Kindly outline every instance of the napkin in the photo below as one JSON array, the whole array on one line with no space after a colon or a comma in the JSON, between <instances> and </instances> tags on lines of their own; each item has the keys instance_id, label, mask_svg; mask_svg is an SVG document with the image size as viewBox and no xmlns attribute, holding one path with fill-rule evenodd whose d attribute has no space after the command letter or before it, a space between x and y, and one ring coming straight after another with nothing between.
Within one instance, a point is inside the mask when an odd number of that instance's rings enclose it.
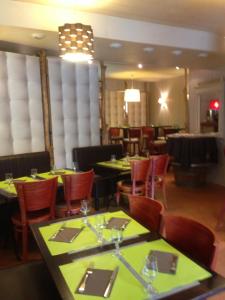
<instances>
[{"instance_id":1,"label":"napkin","mask_svg":"<svg viewBox=\"0 0 225 300\"><path fill-rule=\"evenodd\" d=\"M75 293L87 295L91 295L96 296L103 297L108 286L113 273L113 270L109 270L99 269L88 268L85 273L80 282L75 292ZM85 285L82 286L85 287L83 291L81 290L80 289L85 280ZM113 283L114 282L110 283L113 284ZM115 277L114 280L115 282Z\"/></svg>"},{"instance_id":2,"label":"napkin","mask_svg":"<svg viewBox=\"0 0 225 300\"><path fill-rule=\"evenodd\" d=\"M124 218L120 218L112 217L108 222L107 227L106 225L106 229L111 229L113 228L118 229L122 229L124 230L130 221L130 219Z\"/></svg>"},{"instance_id":3,"label":"napkin","mask_svg":"<svg viewBox=\"0 0 225 300\"><path fill-rule=\"evenodd\" d=\"M49 240L52 241L63 242L67 243L71 243L79 234L83 229L84 228L76 228L66 227L62 227L55 233L53 235Z\"/></svg>"},{"instance_id":4,"label":"napkin","mask_svg":"<svg viewBox=\"0 0 225 300\"><path fill-rule=\"evenodd\" d=\"M155 251L150 251L149 256L150 256L154 255L157 259L158 271L164 273L174 274L176 273L178 258L179 257L175 254L167 252L157 251L153 250Z\"/></svg>"}]
</instances>

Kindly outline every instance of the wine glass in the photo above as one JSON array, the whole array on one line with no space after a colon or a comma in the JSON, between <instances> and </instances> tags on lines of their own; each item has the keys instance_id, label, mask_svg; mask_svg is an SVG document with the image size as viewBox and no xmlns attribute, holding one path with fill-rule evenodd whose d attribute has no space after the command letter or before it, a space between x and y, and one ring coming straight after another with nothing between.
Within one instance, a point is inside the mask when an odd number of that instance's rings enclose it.
<instances>
[{"instance_id":1,"label":"wine glass","mask_svg":"<svg viewBox=\"0 0 225 300\"><path fill-rule=\"evenodd\" d=\"M37 175L38 172L36 168L32 168L31 171L31 177L34 179L36 179Z\"/></svg>"},{"instance_id":2,"label":"wine glass","mask_svg":"<svg viewBox=\"0 0 225 300\"><path fill-rule=\"evenodd\" d=\"M53 164L51 167L51 169L50 174L53 175L54 175L56 170L56 166Z\"/></svg>"},{"instance_id":3,"label":"wine glass","mask_svg":"<svg viewBox=\"0 0 225 300\"><path fill-rule=\"evenodd\" d=\"M90 210L89 208L89 204L87 200L83 200L82 199L81 204L80 210L83 215L84 215L83 222L85 224L87 224L88 220L87 219L87 215Z\"/></svg>"},{"instance_id":4,"label":"wine glass","mask_svg":"<svg viewBox=\"0 0 225 300\"><path fill-rule=\"evenodd\" d=\"M9 190L11 186L11 185L13 182L13 174L11 173L6 173L5 176L5 180L8 185Z\"/></svg>"},{"instance_id":5,"label":"wine glass","mask_svg":"<svg viewBox=\"0 0 225 300\"><path fill-rule=\"evenodd\" d=\"M154 255L148 255L145 259L144 267L143 267L141 272L143 276L147 279L148 282L147 291L150 295L153 295L157 293L156 289L154 288L152 284L158 273L158 266L157 257Z\"/></svg>"},{"instance_id":6,"label":"wine glass","mask_svg":"<svg viewBox=\"0 0 225 300\"><path fill-rule=\"evenodd\" d=\"M115 228L112 228L111 233L111 240L115 245L115 254L117 255L121 254L120 251L119 244L122 242L123 238L123 231L119 229Z\"/></svg>"}]
</instances>

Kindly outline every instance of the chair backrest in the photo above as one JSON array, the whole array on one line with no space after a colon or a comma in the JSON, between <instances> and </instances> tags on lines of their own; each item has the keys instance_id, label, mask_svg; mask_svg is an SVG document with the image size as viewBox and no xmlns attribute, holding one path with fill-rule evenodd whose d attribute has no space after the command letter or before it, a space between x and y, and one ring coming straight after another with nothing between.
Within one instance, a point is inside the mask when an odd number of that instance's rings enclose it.
<instances>
[{"instance_id":1,"label":"chair backrest","mask_svg":"<svg viewBox=\"0 0 225 300\"><path fill-rule=\"evenodd\" d=\"M154 129L152 127L144 126L142 128L142 136L147 136L149 141L152 141L154 138Z\"/></svg>"},{"instance_id":2,"label":"chair backrest","mask_svg":"<svg viewBox=\"0 0 225 300\"><path fill-rule=\"evenodd\" d=\"M145 183L145 193L146 193L148 185L147 186L148 178L148 172L150 161L149 159L144 159L146 160L132 160L131 163L131 171L132 189L132 194L135 194L136 184L140 181Z\"/></svg>"},{"instance_id":3,"label":"chair backrest","mask_svg":"<svg viewBox=\"0 0 225 300\"><path fill-rule=\"evenodd\" d=\"M120 135L120 128L116 127L110 127L109 130L109 138L114 137L119 137Z\"/></svg>"},{"instance_id":4,"label":"chair backrest","mask_svg":"<svg viewBox=\"0 0 225 300\"><path fill-rule=\"evenodd\" d=\"M142 196L130 195L128 196L129 202L129 208L131 216L144 226L150 230L159 232L160 230L161 225L162 215L164 211L164 207L162 203L147 197Z\"/></svg>"},{"instance_id":5,"label":"chair backrest","mask_svg":"<svg viewBox=\"0 0 225 300\"><path fill-rule=\"evenodd\" d=\"M133 127L135 128L129 128L128 130L128 134L129 138L140 138L141 136L141 128L137 127L138 128Z\"/></svg>"},{"instance_id":6,"label":"chair backrest","mask_svg":"<svg viewBox=\"0 0 225 300\"><path fill-rule=\"evenodd\" d=\"M170 158L168 154L164 154L160 155L156 155L151 157L151 161L150 176L164 176L166 175L169 161Z\"/></svg>"},{"instance_id":7,"label":"chair backrest","mask_svg":"<svg viewBox=\"0 0 225 300\"><path fill-rule=\"evenodd\" d=\"M215 250L215 237L212 231L208 228L202 224L194 220L180 216L168 215L164 217L164 229L163 227L164 234L167 240L171 243L179 250L189 255L194 259L208 267L211 265L213 258Z\"/></svg>"},{"instance_id":8,"label":"chair backrest","mask_svg":"<svg viewBox=\"0 0 225 300\"><path fill-rule=\"evenodd\" d=\"M50 179L37 181L33 182L15 182L14 184L16 188L19 200L22 222L27 222L28 213L36 211L40 211L45 209L49 209L50 218L54 218L55 212L55 205L56 193L58 184L57 177Z\"/></svg>"},{"instance_id":9,"label":"chair backrest","mask_svg":"<svg viewBox=\"0 0 225 300\"><path fill-rule=\"evenodd\" d=\"M72 208L71 207L71 202L74 201L78 201L91 198L91 195L94 177L94 171L92 170L88 170L90 171L71 174L66 174L61 176L63 181L64 187L64 194L65 200L67 204L68 209Z\"/></svg>"}]
</instances>

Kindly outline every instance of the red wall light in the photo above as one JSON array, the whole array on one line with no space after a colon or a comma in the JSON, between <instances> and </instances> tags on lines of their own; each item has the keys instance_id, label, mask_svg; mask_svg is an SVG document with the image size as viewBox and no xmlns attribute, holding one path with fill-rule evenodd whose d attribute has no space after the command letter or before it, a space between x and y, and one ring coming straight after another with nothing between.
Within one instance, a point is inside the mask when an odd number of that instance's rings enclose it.
<instances>
[{"instance_id":1,"label":"red wall light","mask_svg":"<svg viewBox=\"0 0 225 300\"><path fill-rule=\"evenodd\" d=\"M209 108L210 110L214 110L218 111L220 108L220 101L218 99L215 99L211 100L209 104Z\"/></svg>"}]
</instances>

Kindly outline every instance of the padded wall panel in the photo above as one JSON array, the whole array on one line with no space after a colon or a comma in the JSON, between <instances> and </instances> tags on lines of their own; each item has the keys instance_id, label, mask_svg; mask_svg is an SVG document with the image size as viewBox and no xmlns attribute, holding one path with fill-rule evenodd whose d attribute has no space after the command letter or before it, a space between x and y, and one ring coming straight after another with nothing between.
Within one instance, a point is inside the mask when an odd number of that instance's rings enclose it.
<instances>
[{"instance_id":1,"label":"padded wall panel","mask_svg":"<svg viewBox=\"0 0 225 300\"><path fill-rule=\"evenodd\" d=\"M55 163L57 167L72 167L72 149L76 147L99 145L100 141L99 130L99 115L98 92L98 70L97 65L79 64L65 62L57 58L48 58L50 93L52 120L53 143Z\"/></svg>"},{"instance_id":2,"label":"padded wall panel","mask_svg":"<svg viewBox=\"0 0 225 300\"><path fill-rule=\"evenodd\" d=\"M1 145L0 150L0 156L4 155L17 154L31 152L45 151L44 138L42 102L41 89L40 74L39 59L36 57L12 53L0 52L0 141Z\"/></svg>"}]
</instances>

